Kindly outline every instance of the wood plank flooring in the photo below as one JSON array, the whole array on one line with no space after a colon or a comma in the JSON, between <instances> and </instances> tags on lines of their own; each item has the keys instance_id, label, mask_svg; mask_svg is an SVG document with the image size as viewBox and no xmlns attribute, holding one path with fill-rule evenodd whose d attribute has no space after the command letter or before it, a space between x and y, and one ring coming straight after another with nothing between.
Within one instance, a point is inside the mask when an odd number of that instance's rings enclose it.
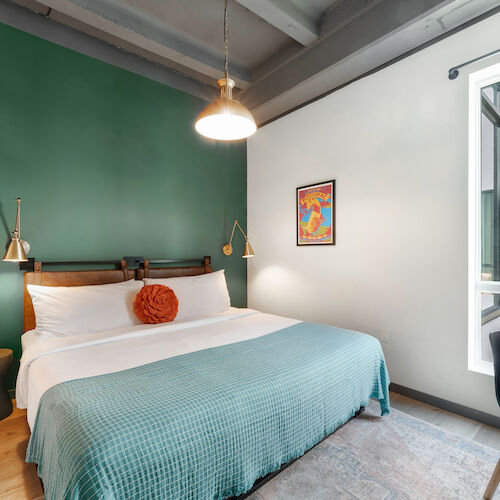
<instances>
[{"instance_id":1,"label":"wood plank flooring","mask_svg":"<svg viewBox=\"0 0 500 500\"><path fill-rule=\"evenodd\" d=\"M25 463L25 454L30 434L26 419L26 410L15 409L12 415L0 422L0 500L43 500L43 490L34 465ZM391 393L391 406L468 439L476 441L496 449L500 451L500 430L432 406L395 393Z\"/></svg>"},{"instance_id":2,"label":"wood plank flooring","mask_svg":"<svg viewBox=\"0 0 500 500\"><path fill-rule=\"evenodd\" d=\"M41 482L38 477L35 465L25 463L25 455L30 433L26 418L26 410L20 410L15 407L13 414L0 422L0 499L5 500L42 500L44 496Z\"/></svg>"},{"instance_id":3,"label":"wood plank flooring","mask_svg":"<svg viewBox=\"0 0 500 500\"><path fill-rule=\"evenodd\" d=\"M500 429L495 428L453 413L421 402L402 395L391 392L390 394L392 407L442 428L450 432L457 434L466 439L470 439L500 451Z\"/></svg>"}]
</instances>

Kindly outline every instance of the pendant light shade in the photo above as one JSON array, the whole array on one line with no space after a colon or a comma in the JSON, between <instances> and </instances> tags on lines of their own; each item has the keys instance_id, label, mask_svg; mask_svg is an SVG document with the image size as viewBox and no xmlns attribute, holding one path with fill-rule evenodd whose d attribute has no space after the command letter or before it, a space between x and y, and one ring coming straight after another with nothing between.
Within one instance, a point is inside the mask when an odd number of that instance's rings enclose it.
<instances>
[{"instance_id":1,"label":"pendant light shade","mask_svg":"<svg viewBox=\"0 0 500 500\"><path fill-rule=\"evenodd\" d=\"M235 83L228 75L228 31L227 14L228 0L225 0L224 15L224 78L219 79L217 83L220 89L221 97L208 105L200 114L195 124L195 129L202 135L211 139L223 141L231 141L244 139L252 135L256 131L257 127L254 118L248 109L243 105L232 97L232 90Z\"/></svg>"},{"instance_id":2,"label":"pendant light shade","mask_svg":"<svg viewBox=\"0 0 500 500\"><path fill-rule=\"evenodd\" d=\"M221 97L208 105L199 115L195 125L197 132L206 137L217 140L227 141L244 139L255 133L257 127L254 118L248 109L239 102L232 98L232 90L235 82L231 79L222 78L217 82L221 92Z\"/></svg>"}]
</instances>

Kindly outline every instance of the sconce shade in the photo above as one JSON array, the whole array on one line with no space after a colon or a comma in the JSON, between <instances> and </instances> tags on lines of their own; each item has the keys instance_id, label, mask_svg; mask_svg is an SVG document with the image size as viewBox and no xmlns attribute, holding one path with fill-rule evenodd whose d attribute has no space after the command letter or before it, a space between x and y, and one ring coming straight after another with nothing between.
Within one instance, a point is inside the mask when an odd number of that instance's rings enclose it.
<instances>
[{"instance_id":1,"label":"sconce shade","mask_svg":"<svg viewBox=\"0 0 500 500\"><path fill-rule=\"evenodd\" d=\"M25 262L28 260L19 237L13 237L5 254L2 261L13 262Z\"/></svg>"},{"instance_id":2,"label":"sconce shade","mask_svg":"<svg viewBox=\"0 0 500 500\"><path fill-rule=\"evenodd\" d=\"M12 234L12 239L3 258L3 261L14 262L24 262L28 261L26 254L29 253L30 247L28 243L20 238L20 209L21 199L17 197L16 201L17 205L16 220L15 228Z\"/></svg>"},{"instance_id":3,"label":"sconce shade","mask_svg":"<svg viewBox=\"0 0 500 500\"><path fill-rule=\"evenodd\" d=\"M252 247L248 240L246 240L244 250L243 256L241 257L246 258L252 257L255 255Z\"/></svg>"}]
</instances>

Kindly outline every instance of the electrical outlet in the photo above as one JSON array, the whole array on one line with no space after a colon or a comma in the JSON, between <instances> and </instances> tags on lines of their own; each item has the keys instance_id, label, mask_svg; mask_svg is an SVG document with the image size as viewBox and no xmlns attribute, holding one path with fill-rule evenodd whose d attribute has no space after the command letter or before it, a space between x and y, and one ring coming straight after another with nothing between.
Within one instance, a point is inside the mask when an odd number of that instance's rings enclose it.
<instances>
[{"instance_id":1,"label":"electrical outlet","mask_svg":"<svg viewBox=\"0 0 500 500\"><path fill-rule=\"evenodd\" d=\"M389 334L387 330L385 329L381 329L380 332L380 341L385 343L389 342Z\"/></svg>"}]
</instances>

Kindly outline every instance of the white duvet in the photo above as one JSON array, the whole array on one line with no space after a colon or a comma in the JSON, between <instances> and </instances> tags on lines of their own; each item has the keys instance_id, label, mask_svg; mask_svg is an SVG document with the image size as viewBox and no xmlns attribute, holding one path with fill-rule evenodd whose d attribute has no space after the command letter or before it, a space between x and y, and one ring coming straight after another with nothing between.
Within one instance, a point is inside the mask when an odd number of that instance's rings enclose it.
<instances>
[{"instance_id":1,"label":"white duvet","mask_svg":"<svg viewBox=\"0 0 500 500\"><path fill-rule=\"evenodd\" d=\"M254 338L274 332L300 322L296 320L259 312L249 309L230 308L227 312L191 320L157 325L140 325L117 330L67 337L36 341L31 333L24 334L32 340L23 342L23 351L16 389L16 400L18 408L27 408L27 416L30 427L34 425L40 400L44 393L53 386L66 381L120 371L175 356L213 347L229 344Z\"/></svg>"}]
</instances>

